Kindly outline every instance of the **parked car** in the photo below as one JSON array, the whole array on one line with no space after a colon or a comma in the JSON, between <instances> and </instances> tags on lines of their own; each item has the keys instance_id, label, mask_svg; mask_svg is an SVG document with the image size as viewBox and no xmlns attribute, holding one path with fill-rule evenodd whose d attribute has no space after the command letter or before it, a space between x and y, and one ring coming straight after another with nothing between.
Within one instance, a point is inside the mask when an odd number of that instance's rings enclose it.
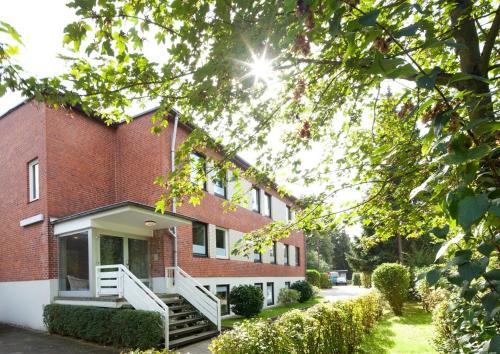
<instances>
[{"instance_id":1,"label":"parked car","mask_svg":"<svg viewBox=\"0 0 500 354\"><path fill-rule=\"evenodd\" d=\"M329 274L331 280L334 285L347 285L347 280L346 271L330 271Z\"/></svg>"}]
</instances>

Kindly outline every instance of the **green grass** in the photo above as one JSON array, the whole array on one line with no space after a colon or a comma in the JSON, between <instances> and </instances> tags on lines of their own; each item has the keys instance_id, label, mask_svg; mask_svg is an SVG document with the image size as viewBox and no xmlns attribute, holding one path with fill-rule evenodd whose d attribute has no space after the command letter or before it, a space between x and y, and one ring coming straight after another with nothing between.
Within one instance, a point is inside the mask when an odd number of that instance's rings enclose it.
<instances>
[{"instance_id":1,"label":"green grass","mask_svg":"<svg viewBox=\"0 0 500 354\"><path fill-rule=\"evenodd\" d=\"M290 305L283 305L277 306L263 310L260 314L252 319L258 318L263 319L273 318L293 309L300 309L310 307L314 305L323 301L323 298L319 296L316 296L303 303L298 303ZM238 317L231 318L222 320L222 327L232 327L236 324L242 322L246 318Z\"/></svg>"},{"instance_id":2,"label":"green grass","mask_svg":"<svg viewBox=\"0 0 500 354\"><path fill-rule=\"evenodd\" d=\"M362 353L379 354L432 354L437 353L432 347L431 342L433 334L432 315L423 311L420 305L416 303L409 303L404 306L403 316L399 317L392 314L385 314L372 331L364 340L361 350Z\"/></svg>"}]
</instances>

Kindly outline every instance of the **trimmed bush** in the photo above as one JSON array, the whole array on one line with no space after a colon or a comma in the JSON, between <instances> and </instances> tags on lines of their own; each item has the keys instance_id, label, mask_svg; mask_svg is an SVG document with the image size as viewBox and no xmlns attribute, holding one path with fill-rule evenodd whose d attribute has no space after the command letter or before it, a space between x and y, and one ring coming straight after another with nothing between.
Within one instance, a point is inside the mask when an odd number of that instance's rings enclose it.
<instances>
[{"instance_id":1,"label":"trimmed bush","mask_svg":"<svg viewBox=\"0 0 500 354\"><path fill-rule=\"evenodd\" d=\"M361 285L365 288L371 288L372 284L372 280L371 273L367 272L363 272L362 274L361 272Z\"/></svg>"},{"instance_id":2,"label":"trimmed bush","mask_svg":"<svg viewBox=\"0 0 500 354\"><path fill-rule=\"evenodd\" d=\"M359 273L353 273L352 278L352 285L355 286L361 286L361 274Z\"/></svg>"},{"instance_id":3,"label":"trimmed bush","mask_svg":"<svg viewBox=\"0 0 500 354\"><path fill-rule=\"evenodd\" d=\"M299 302L304 302L310 299L314 294L313 288L312 287L308 282L304 281L298 281L292 284L291 284L290 288L296 290L300 293Z\"/></svg>"},{"instance_id":4,"label":"trimmed bush","mask_svg":"<svg viewBox=\"0 0 500 354\"><path fill-rule=\"evenodd\" d=\"M241 285L232 288L229 296L230 300L231 310L236 314L247 318L255 316L260 313L263 307L264 299L262 289L256 286L252 285Z\"/></svg>"},{"instance_id":5,"label":"trimmed bush","mask_svg":"<svg viewBox=\"0 0 500 354\"><path fill-rule=\"evenodd\" d=\"M287 305L293 304L298 302L300 297L300 293L297 290L285 288L281 288L278 297L278 302L282 304Z\"/></svg>"},{"instance_id":6,"label":"trimmed bush","mask_svg":"<svg viewBox=\"0 0 500 354\"><path fill-rule=\"evenodd\" d=\"M328 289L332 287L332 283L330 279L330 278L327 273L322 273L320 277L320 287L323 289Z\"/></svg>"},{"instance_id":7,"label":"trimmed bush","mask_svg":"<svg viewBox=\"0 0 500 354\"><path fill-rule=\"evenodd\" d=\"M427 312L431 312L442 302L449 298L450 294L446 289L442 288L433 288L429 287L427 282L424 278L416 282L415 288L419 298L422 304L423 309Z\"/></svg>"},{"instance_id":8,"label":"trimmed bush","mask_svg":"<svg viewBox=\"0 0 500 354\"><path fill-rule=\"evenodd\" d=\"M401 264L393 263L384 263L377 267L373 273L373 282L375 287L379 290L389 303L395 315L399 316L402 315L402 311L404 303L407 298L410 282L410 275L408 269Z\"/></svg>"},{"instance_id":9,"label":"trimmed bush","mask_svg":"<svg viewBox=\"0 0 500 354\"><path fill-rule=\"evenodd\" d=\"M308 269L306 273L306 279L310 284L315 286L320 287L320 272L314 269Z\"/></svg>"},{"instance_id":10,"label":"trimmed bush","mask_svg":"<svg viewBox=\"0 0 500 354\"><path fill-rule=\"evenodd\" d=\"M78 338L97 343L123 347L145 349L157 347L162 344L164 333L162 316L155 312L127 309L115 309L85 306L51 304L44 307L43 320L49 332Z\"/></svg>"},{"instance_id":11,"label":"trimmed bush","mask_svg":"<svg viewBox=\"0 0 500 354\"><path fill-rule=\"evenodd\" d=\"M242 324L212 340L209 348L213 354L253 354L268 353L272 354L291 353L327 353L350 354L357 351L365 334L369 331L380 317L382 312L381 299L376 293L372 293L352 300L318 304L305 311L294 310L286 313L273 322L260 320L256 321L246 321Z\"/></svg>"}]
</instances>

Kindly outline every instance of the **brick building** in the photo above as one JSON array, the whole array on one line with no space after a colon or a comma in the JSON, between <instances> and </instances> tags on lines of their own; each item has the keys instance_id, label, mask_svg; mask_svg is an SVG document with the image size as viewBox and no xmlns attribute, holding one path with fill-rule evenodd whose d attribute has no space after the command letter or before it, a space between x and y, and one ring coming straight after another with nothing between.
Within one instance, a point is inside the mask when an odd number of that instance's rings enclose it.
<instances>
[{"instance_id":1,"label":"brick building","mask_svg":"<svg viewBox=\"0 0 500 354\"><path fill-rule=\"evenodd\" d=\"M279 290L297 280L304 279L305 271L304 237L300 231L276 243L273 249L261 255L232 256L231 246L245 233L258 228L273 220L288 221L292 216L293 199L280 197L277 192L243 181L249 195L249 201L233 212L223 213L222 202L234 193L234 184L223 185L208 178L205 195L198 207L184 204L175 211L162 214L155 213L153 207L163 190L152 182L171 168L171 146L175 123L158 135L150 134L150 111L136 117L132 123L107 126L100 121L75 110L55 109L27 100L0 117L0 241L0 321L43 330L42 315L43 305L54 302L73 303L82 299L92 299L106 294L106 287L99 283L100 266L122 264L155 293L167 293L172 290L167 268L175 266L174 261L177 249L177 265L196 282L221 298L221 315L228 315L227 294L233 286L240 284L255 284L263 289L266 307L276 304ZM180 124L176 130L176 146L190 133L190 127ZM242 159L236 159L235 164L242 169L249 167ZM217 159L216 152L204 152Z\"/></svg>"}]
</instances>

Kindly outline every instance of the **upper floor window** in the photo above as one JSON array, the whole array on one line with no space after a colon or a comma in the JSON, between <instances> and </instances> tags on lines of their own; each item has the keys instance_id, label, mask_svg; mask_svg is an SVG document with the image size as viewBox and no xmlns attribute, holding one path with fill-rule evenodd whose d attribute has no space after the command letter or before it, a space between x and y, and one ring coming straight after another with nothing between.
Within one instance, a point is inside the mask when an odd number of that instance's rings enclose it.
<instances>
[{"instance_id":1,"label":"upper floor window","mask_svg":"<svg viewBox=\"0 0 500 354\"><path fill-rule=\"evenodd\" d=\"M264 195L265 201L264 199L264 204L263 215L269 217L271 217L272 199L270 194L266 193Z\"/></svg>"},{"instance_id":2,"label":"upper floor window","mask_svg":"<svg viewBox=\"0 0 500 354\"><path fill-rule=\"evenodd\" d=\"M270 250L270 263L274 264L278 263L276 261L276 252L277 246L276 241L273 241L273 245L271 249Z\"/></svg>"},{"instance_id":3,"label":"upper floor window","mask_svg":"<svg viewBox=\"0 0 500 354\"><path fill-rule=\"evenodd\" d=\"M196 153L192 153L190 156L190 179L192 183L197 185L206 190L206 183L205 179L206 173L206 163L205 158L202 154Z\"/></svg>"},{"instance_id":4,"label":"upper floor window","mask_svg":"<svg viewBox=\"0 0 500 354\"><path fill-rule=\"evenodd\" d=\"M218 196L223 198L227 198L227 189L226 182L222 177L217 174L213 180L214 186L214 194Z\"/></svg>"},{"instance_id":5,"label":"upper floor window","mask_svg":"<svg viewBox=\"0 0 500 354\"><path fill-rule=\"evenodd\" d=\"M28 168L29 188L29 202L34 201L39 199L39 164L38 159L35 159L28 164Z\"/></svg>"},{"instance_id":6,"label":"upper floor window","mask_svg":"<svg viewBox=\"0 0 500 354\"><path fill-rule=\"evenodd\" d=\"M262 261L262 254L259 252L254 251L254 262L257 263L261 263Z\"/></svg>"},{"instance_id":7,"label":"upper floor window","mask_svg":"<svg viewBox=\"0 0 500 354\"><path fill-rule=\"evenodd\" d=\"M227 258L228 256L228 243L227 230L218 228L216 230L216 257Z\"/></svg>"},{"instance_id":8,"label":"upper floor window","mask_svg":"<svg viewBox=\"0 0 500 354\"><path fill-rule=\"evenodd\" d=\"M292 219L292 210L290 206L288 205L286 206L287 210L287 221L291 221Z\"/></svg>"},{"instance_id":9,"label":"upper floor window","mask_svg":"<svg viewBox=\"0 0 500 354\"><path fill-rule=\"evenodd\" d=\"M193 249L193 254L197 255L206 256L208 255L207 229L207 225L203 223L197 222L193 222L192 227L192 231L193 235L192 236L193 246L192 251Z\"/></svg>"},{"instance_id":10,"label":"upper floor window","mask_svg":"<svg viewBox=\"0 0 500 354\"><path fill-rule=\"evenodd\" d=\"M300 266L300 248L298 247L296 247L295 254L295 264L296 266Z\"/></svg>"},{"instance_id":11,"label":"upper floor window","mask_svg":"<svg viewBox=\"0 0 500 354\"><path fill-rule=\"evenodd\" d=\"M256 187L253 187L251 193L251 206L253 211L261 213L260 212L260 189Z\"/></svg>"},{"instance_id":12,"label":"upper floor window","mask_svg":"<svg viewBox=\"0 0 500 354\"><path fill-rule=\"evenodd\" d=\"M285 265L289 265L289 245L286 245L285 243L284 248L284 263Z\"/></svg>"}]
</instances>

